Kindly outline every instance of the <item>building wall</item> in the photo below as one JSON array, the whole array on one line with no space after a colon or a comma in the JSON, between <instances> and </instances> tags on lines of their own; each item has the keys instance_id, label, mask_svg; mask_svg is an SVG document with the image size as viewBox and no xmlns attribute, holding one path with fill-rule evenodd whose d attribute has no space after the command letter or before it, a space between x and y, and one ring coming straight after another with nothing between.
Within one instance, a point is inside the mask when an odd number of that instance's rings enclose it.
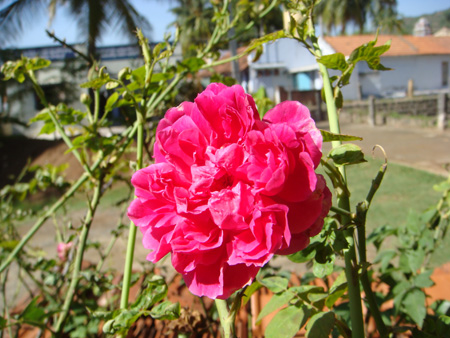
<instances>
[{"instance_id":1,"label":"building wall","mask_svg":"<svg viewBox=\"0 0 450 338\"><path fill-rule=\"evenodd\" d=\"M443 86L442 81L442 63L446 62L450 65L450 55L418 55L416 56L383 57L380 62L385 66L394 70L388 71L375 71L370 69L365 62L360 62L359 75L362 94L363 98L372 95L379 97L402 97L406 95L409 80L412 79L414 83L414 88L415 94L428 94L448 89L449 78L447 73L447 86Z\"/></svg>"}]
</instances>

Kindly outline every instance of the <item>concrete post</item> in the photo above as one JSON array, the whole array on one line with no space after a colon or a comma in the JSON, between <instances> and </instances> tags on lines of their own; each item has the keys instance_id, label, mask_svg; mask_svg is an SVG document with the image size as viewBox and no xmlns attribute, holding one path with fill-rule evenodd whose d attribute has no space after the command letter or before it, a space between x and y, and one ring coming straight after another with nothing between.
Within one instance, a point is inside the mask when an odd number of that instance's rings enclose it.
<instances>
[{"instance_id":1,"label":"concrete post","mask_svg":"<svg viewBox=\"0 0 450 338\"><path fill-rule=\"evenodd\" d=\"M368 101L368 122L369 126L373 127L376 126L376 116L375 101L375 97L373 96L369 96Z\"/></svg>"},{"instance_id":2,"label":"concrete post","mask_svg":"<svg viewBox=\"0 0 450 338\"><path fill-rule=\"evenodd\" d=\"M437 127L439 131L443 131L446 127L446 108L447 94L445 93L440 93L438 97L438 101L437 120Z\"/></svg>"}]
</instances>

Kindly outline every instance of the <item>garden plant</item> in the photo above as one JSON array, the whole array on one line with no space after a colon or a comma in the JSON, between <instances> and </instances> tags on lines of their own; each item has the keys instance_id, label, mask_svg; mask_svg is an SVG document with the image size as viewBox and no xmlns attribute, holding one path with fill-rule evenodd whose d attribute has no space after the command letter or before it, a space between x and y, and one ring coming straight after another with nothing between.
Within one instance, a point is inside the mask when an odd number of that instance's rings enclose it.
<instances>
[{"instance_id":1,"label":"garden plant","mask_svg":"<svg viewBox=\"0 0 450 338\"><path fill-rule=\"evenodd\" d=\"M322 55L315 29L313 11L319 0L282 1L290 17L289 28L253 40L241 54L220 60L219 48L250 29L282 2L274 0L260 8L246 26L237 25L250 2L241 0L231 16L229 1L211 1L214 14L212 35L207 42L191 46L190 56L175 64L171 60L183 30L152 48L139 29L137 35L145 65L137 69L123 68L115 78L94 59L80 99L84 110L74 109L64 103L50 104L35 73L51 64L47 59L25 57L4 63L1 70L5 79L30 83L44 108L29 123L42 123L41 134L57 133L85 171L74 183L64 180L64 167L26 167L14 182L1 189L0 271L3 312L0 321L3 336L19 336L32 326L37 336L75 337L112 336L126 337L137 322L146 318L167 323L166 332L181 337L221 334L225 337L236 337L236 316L263 288L270 291L272 298L255 317L256 323L276 311L264 333L264 337L293 337L302 329L306 337L450 337L450 302L445 299L429 304L424 289L433 285L431 258L445 237L450 213L450 178L435 187L443 197L422 214L415 213L401 226L382 226L366 234L366 224L370 218L370 208L388 167L387 159L373 175L373 179L364 201L351 201L345 168L367 161L361 149L354 142L360 137L340 134L339 112L343 105L342 87L348 84L356 64L365 61L373 71L390 71L380 63L380 56L390 48L389 43L376 47L377 38L355 49L347 59L343 54ZM213 73L213 82L193 98L180 98L181 88L193 86L198 72L243 57L259 58L265 44L282 38L294 39L303 44L316 59L323 81L322 97L327 107L329 130L318 130L307 107L298 102L286 101L275 106L261 93L251 96L231 78ZM180 324L187 310L168 299L168 283L153 263L138 271L132 269L135 245L143 245L148 251L147 260L156 263L167 256L191 293L198 296L204 307L202 328ZM114 207L122 208L121 216L105 247L89 236L98 207L106 194L118 186L125 187L123 197ZM54 239L59 257L48 257L28 243L46 222L53 219L55 226ZM297 264L308 264L311 272L300 277L300 285L293 284L289 273L270 266L275 255L284 255ZM105 268L104 263L120 236L128 239L123 273ZM58 190L59 194L55 202L37 210L24 203L29 196L48 189ZM15 312L8 301L15 280L27 286L29 296L24 307ZM85 215L78 225L64 220L72 202L81 196L85 199ZM101 130L110 127L112 110L120 110L125 116L126 128L119 134L102 136ZM96 264L88 263L87 250L96 250L100 258ZM367 257L367 244L374 245L378 254L371 263ZM33 221L26 235L19 236L18 227ZM322 142L332 142L332 151L322 155ZM131 285L141 286L138 295L130 300ZM70 127L78 127L83 132L72 138L69 133ZM100 93L107 90L110 96L102 107ZM383 242L394 237L394 248L386 249ZM143 243L135 243L138 229L143 233ZM214 299L214 305L206 306L205 298ZM126 214L131 221L128 225L122 223ZM340 75L329 77L329 69ZM322 287L312 280L322 279ZM373 150L383 154L383 148Z\"/></svg>"}]
</instances>

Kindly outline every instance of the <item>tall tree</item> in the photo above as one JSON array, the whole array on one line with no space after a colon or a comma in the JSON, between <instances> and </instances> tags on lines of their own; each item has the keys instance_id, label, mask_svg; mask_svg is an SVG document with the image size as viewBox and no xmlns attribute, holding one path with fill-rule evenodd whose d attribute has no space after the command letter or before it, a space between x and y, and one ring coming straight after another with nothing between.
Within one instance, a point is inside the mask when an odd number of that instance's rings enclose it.
<instances>
[{"instance_id":1,"label":"tall tree","mask_svg":"<svg viewBox=\"0 0 450 338\"><path fill-rule=\"evenodd\" d=\"M180 41L183 55L190 56L192 47L206 43L212 34L213 26L214 9L209 0L175 0L176 6L170 10L176 15L176 21L172 24L180 27L181 32L180 37Z\"/></svg>"},{"instance_id":2,"label":"tall tree","mask_svg":"<svg viewBox=\"0 0 450 338\"><path fill-rule=\"evenodd\" d=\"M96 45L104 31L111 27L120 27L120 32L133 37L137 26L146 31L151 31L150 23L136 10L129 0L12 0L0 0L0 30L2 33L0 36L0 46L19 37L28 24L31 26L33 22L32 18L43 13L47 10L51 21L61 7L66 6L69 8L71 14L76 18L79 29L87 44L87 50L89 55L95 55Z\"/></svg>"},{"instance_id":3,"label":"tall tree","mask_svg":"<svg viewBox=\"0 0 450 338\"><path fill-rule=\"evenodd\" d=\"M315 9L315 14L320 18L324 31L329 34L335 29L339 29L341 34L345 34L348 24L353 24L358 28L360 33L363 33L367 22L370 21L375 28L382 26L383 30L390 32L401 27L401 22L398 18L396 9L397 5L397 0L322 0Z\"/></svg>"}]
</instances>

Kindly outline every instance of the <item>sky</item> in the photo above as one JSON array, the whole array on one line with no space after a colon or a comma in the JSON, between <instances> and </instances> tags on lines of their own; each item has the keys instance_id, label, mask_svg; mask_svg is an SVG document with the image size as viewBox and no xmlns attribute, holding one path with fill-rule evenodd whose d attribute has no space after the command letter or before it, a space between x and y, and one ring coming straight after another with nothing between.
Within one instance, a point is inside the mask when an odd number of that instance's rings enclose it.
<instances>
[{"instance_id":1,"label":"sky","mask_svg":"<svg viewBox=\"0 0 450 338\"><path fill-rule=\"evenodd\" d=\"M170 11L171 6L175 3L169 0L130 0L137 10L145 16L151 24L153 28L152 34L148 35L150 41L162 41L165 33L169 31L173 31L173 28L168 28L169 24L175 21L175 17ZM48 17L45 12L36 14L32 23L24 23L24 32L21 37L10 43L7 47L21 48L57 45L53 40L48 37L44 30L48 28ZM398 6L398 11L401 16L417 16L425 14L430 14L450 7L448 0L397 0ZM62 10L58 11L52 24L49 30L54 32L57 37L64 39L69 43L74 43L83 42L78 36L78 32L75 20L68 15L66 10L63 7ZM104 46L125 44L129 41L126 37L122 36L118 30L110 29L104 36L99 44Z\"/></svg>"}]
</instances>

